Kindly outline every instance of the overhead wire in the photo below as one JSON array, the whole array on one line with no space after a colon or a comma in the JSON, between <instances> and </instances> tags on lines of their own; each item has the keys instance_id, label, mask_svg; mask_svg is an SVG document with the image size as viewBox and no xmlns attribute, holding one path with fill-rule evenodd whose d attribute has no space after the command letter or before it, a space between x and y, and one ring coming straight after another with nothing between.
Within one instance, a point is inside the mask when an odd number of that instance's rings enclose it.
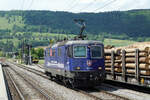
<instances>
[{"instance_id":1,"label":"overhead wire","mask_svg":"<svg viewBox=\"0 0 150 100\"><path fill-rule=\"evenodd\" d=\"M73 3L75 4L71 6L68 10L69 11L76 7L79 3L80 0L73 0L77 2Z\"/></svg>"},{"instance_id":2,"label":"overhead wire","mask_svg":"<svg viewBox=\"0 0 150 100\"><path fill-rule=\"evenodd\" d=\"M105 2L106 4L104 4L104 5L94 10L93 12L100 10L100 9L102 9L117 1L117 0L113 0L111 1L109 0L107 1L107 2ZM87 9L88 8L95 3L96 0L95 0L89 3L88 5L80 9L80 12L82 12L85 8ZM77 6L79 2L76 3L76 4L73 5L68 11L71 10ZM108 1L109 1L109 2Z\"/></svg>"},{"instance_id":3,"label":"overhead wire","mask_svg":"<svg viewBox=\"0 0 150 100\"><path fill-rule=\"evenodd\" d=\"M96 0L93 0L93 1L89 3L89 4L84 7L80 9L80 12L84 10L86 8L87 9L88 8L95 3Z\"/></svg>"},{"instance_id":4,"label":"overhead wire","mask_svg":"<svg viewBox=\"0 0 150 100\"><path fill-rule=\"evenodd\" d=\"M105 5L94 10L94 13L96 11L104 8L117 1L118 0L115 0L111 1L106 4Z\"/></svg>"},{"instance_id":5,"label":"overhead wire","mask_svg":"<svg viewBox=\"0 0 150 100\"><path fill-rule=\"evenodd\" d=\"M31 0L31 1L27 9L28 10L29 10L34 2L34 0Z\"/></svg>"},{"instance_id":6,"label":"overhead wire","mask_svg":"<svg viewBox=\"0 0 150 100\"><path fill-rule=\"evenodd\" d=\"M70 2L66 2L66 7L68 7L76 0L71 0L72 1ZM69 0L67 0L67 1L71 1ZM68 9L66 8L65 8L66 10Z\"/></svg>"},{"instance_id":7,"label":"overhead wire","mask_svg":"<svg viewBox=\"0 0 150 100\"><path fill-rule=\"evenodd\" d=\"M23 10L24 8L24 6L25 0L22 0L22 3L20 9Z\"/></svg>"}]
</instances>

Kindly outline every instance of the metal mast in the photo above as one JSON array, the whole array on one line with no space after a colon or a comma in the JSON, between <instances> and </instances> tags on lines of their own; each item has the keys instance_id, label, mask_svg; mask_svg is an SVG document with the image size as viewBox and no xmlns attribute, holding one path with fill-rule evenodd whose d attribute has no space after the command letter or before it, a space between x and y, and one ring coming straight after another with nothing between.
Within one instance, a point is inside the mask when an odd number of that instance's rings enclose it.
<instances>
[{"instance_id":1,"label":"metal mast","mask_svg":"<svg viewBox=\"0 0 150 100\"><path fill-rule=\"evenodd\" d=\"M87 36L82 34L84 33L83 32L86 26L85 25L85 21L82 19L74 19L75 23L81 28L80 31L79 35L76 37L74 38L76 39L80 39L85 40L83 39Z\"/></svg>"}]
</instances>

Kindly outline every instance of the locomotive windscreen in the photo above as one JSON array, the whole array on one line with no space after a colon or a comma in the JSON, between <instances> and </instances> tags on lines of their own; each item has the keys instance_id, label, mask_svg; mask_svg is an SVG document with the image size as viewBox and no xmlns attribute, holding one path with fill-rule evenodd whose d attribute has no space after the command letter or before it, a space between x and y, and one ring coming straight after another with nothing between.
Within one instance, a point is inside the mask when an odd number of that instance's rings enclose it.
<instances>
[{"instance_id":1,"label":"locomotive windscreen","mask_svg":"<svg viewBox=\"0 0 150 100\"><path fill-rule=\"evenodd\" d=\"M86 51L86 46L74 46L74 57L86 57L86 56L87 52L86 54L87 49Z\"/></svg>"},{"instance_id":2,"label":"locomotive windscreen","mask_svg":"<svg viewBox=\"0 0 150 100\"><path fill-rule=\"evenodd\" d=\"M102 57L102 50L101 46L91 46L90 50L91 48L91 57L94 58L98 58Z\"/></svg>"}]
</instances>

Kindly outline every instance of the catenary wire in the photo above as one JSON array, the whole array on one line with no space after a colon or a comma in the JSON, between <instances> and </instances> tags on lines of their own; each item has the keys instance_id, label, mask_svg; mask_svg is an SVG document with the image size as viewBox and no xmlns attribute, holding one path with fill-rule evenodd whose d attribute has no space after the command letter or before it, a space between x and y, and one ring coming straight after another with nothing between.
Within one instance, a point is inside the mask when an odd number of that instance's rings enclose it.
<instances>
[{"instance_id":1,"label":"catenary wire","mask_svg":"<svg viewBox=\"0 0 150 100\"><path fill-rule=\"evenodd\" d=\"M70 5L74 3L73 2L76 0L71 0L71 3L70 1L70 0L66 0L70 2L66 2L66 6L64 7L69 7L68 10L70 7ZM64 8L66 11L67 9L68 8Z\"/></svg>"},{"instance_id":2,"label":"catenary wire","mask_svg":"<svg viewBox=\"0 0 150 100\"><path fill-rule=\"evenodd\" d=\"M71 6L68 10L69 11L70 11L76 7L79 3L80 0L73 0L77 2L73 3L75 4Z\"/></svg>"},{"instance_id":3,"label":"catenary wire","mask_svg":"<svg viewBox=\"0 0 150 100\"><path fill-rule=\"evenodd\" d=\"M84 7L80 9L80 12L84 10L86 8L87 9L88 8L95 3L96 0L93 0L93 1L89 3L89 4Z\"/></svg>"},{"instance_id":4,"label":"catenary wire","mask_svg":"<svg viewBox=\"0 0 150 100\"><path fill-rule=\"evenodd\" d=\"M22 3L20 9L23 10L24 8L24 6L25 0L22 0Z\"/></svg>"},{"instance_id":5,"label":"catenary wire","mask_svg":"<svg viewBox=\"0 0 150 100\"><path fill-rule=\"evenodd\" d=\"M34 2L34 0L31 0L31 1L27 9L27 10L31 10L30 9Z\"/></svg>"},{"instance_id":6,"label":"catenary wire","mask_svg":"<svg viewBox=\"0 0 150 100\"><path fill-rule=\"evenodd\" d=\"M105 5L94 10L94 13L96 11L104 8L117 1L118 0L115 0L111 1L106 4Z\"/></svg>"}]
</instances>

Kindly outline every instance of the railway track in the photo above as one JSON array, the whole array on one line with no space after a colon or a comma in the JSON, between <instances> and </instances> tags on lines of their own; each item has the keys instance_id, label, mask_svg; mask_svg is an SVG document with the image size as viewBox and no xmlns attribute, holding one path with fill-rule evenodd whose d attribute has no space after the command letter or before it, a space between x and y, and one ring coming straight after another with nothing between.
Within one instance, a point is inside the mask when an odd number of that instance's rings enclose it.
<instances>
[{"instance_id":1,"label":"railway track","mask_svg":"<svg viewBox=\"0 0 150 100\"><path fill-rule=\"evenodd\" d=\"M60 100L56 98L58 97L56 97L51 93L43 88L37 83L33 80L33 78L23 73L21 73L16 70L15 69L15 68L10 67L11 71L12 70L19 76L28 84L33 88L40 94L41 94L41 98L39 99L44 100L42 99L47 100Z\"/></svg>"},{"instance_id":2,"label":"railway track","mask_svg":"<svg viewBox=\"0 0 150 100\"><path fill-rule=\"evenodd\" d=\"M90 93L85 90L77 89L72 89L78 92L88 96L94 99L95 100L104 100L105 98L110 99L112 100L113 97L113 100L128 100L130 100L124 97L119 96L108 92L107 91L95 89L96 90L96 94L97 94L96 96L95 93L90 92L92 93ZM44 72L37 70L32 68L26 67L20 64L19 65L14 63L12 63L19 67L31 72L44 78L49 80L50 78L47 76L46 76ZM99 94L102 96L104 97L99 97L97 96Z\"/></svg>"},{"instance_id":3,"label":"railway track","mask_svg":"<svg viewBox=\"0 0 150 100\"><path fill-rule=\"evenodd\" d=\"M88 89L82 89L84 90L75 88L74 90L86 95L94 98L97 100L130 100L128 98L122 97L118 95L113 94L103 90L100 90L96 88L91 88L90 90Z\"/></svg>"},{"instance_id":4,"label":"railway track","mask_svg":"<svg viewBox=\"0 0 150 100\"><path fill-rule=\"evenodd\" d=\"M41 66L43 65L35 64L34 65L42 69L45 69Z\"/></svg>"},{"instance_id":5,"label":"railway track","mask_svg":"<svg viewBox=\"0 0 150 100\"><path fill-rule=\"evenodd\" d=\"M25 99L22 93L19 88L18 88L16 83L15 83L14 79L10 73L5 69L7 68L3 68L4 73L6 77L7 83L8 81L8 86L11 92L12 99L15 100L25 100Z\"/></svg>"},{"instance_id":6,"label":"railway track","mask_svg":"<svg viewBox=\"0 0 150 100\"><path fill-rule=\"evenodd\" d=\"M9 63L13 64L18 67L26 70L30 72L40 76L46 79L51 79L47 76L46 76L44 72L37 70L36 69L27 67L23 65L10 62Z\"/></svg>"}]
</instances>

